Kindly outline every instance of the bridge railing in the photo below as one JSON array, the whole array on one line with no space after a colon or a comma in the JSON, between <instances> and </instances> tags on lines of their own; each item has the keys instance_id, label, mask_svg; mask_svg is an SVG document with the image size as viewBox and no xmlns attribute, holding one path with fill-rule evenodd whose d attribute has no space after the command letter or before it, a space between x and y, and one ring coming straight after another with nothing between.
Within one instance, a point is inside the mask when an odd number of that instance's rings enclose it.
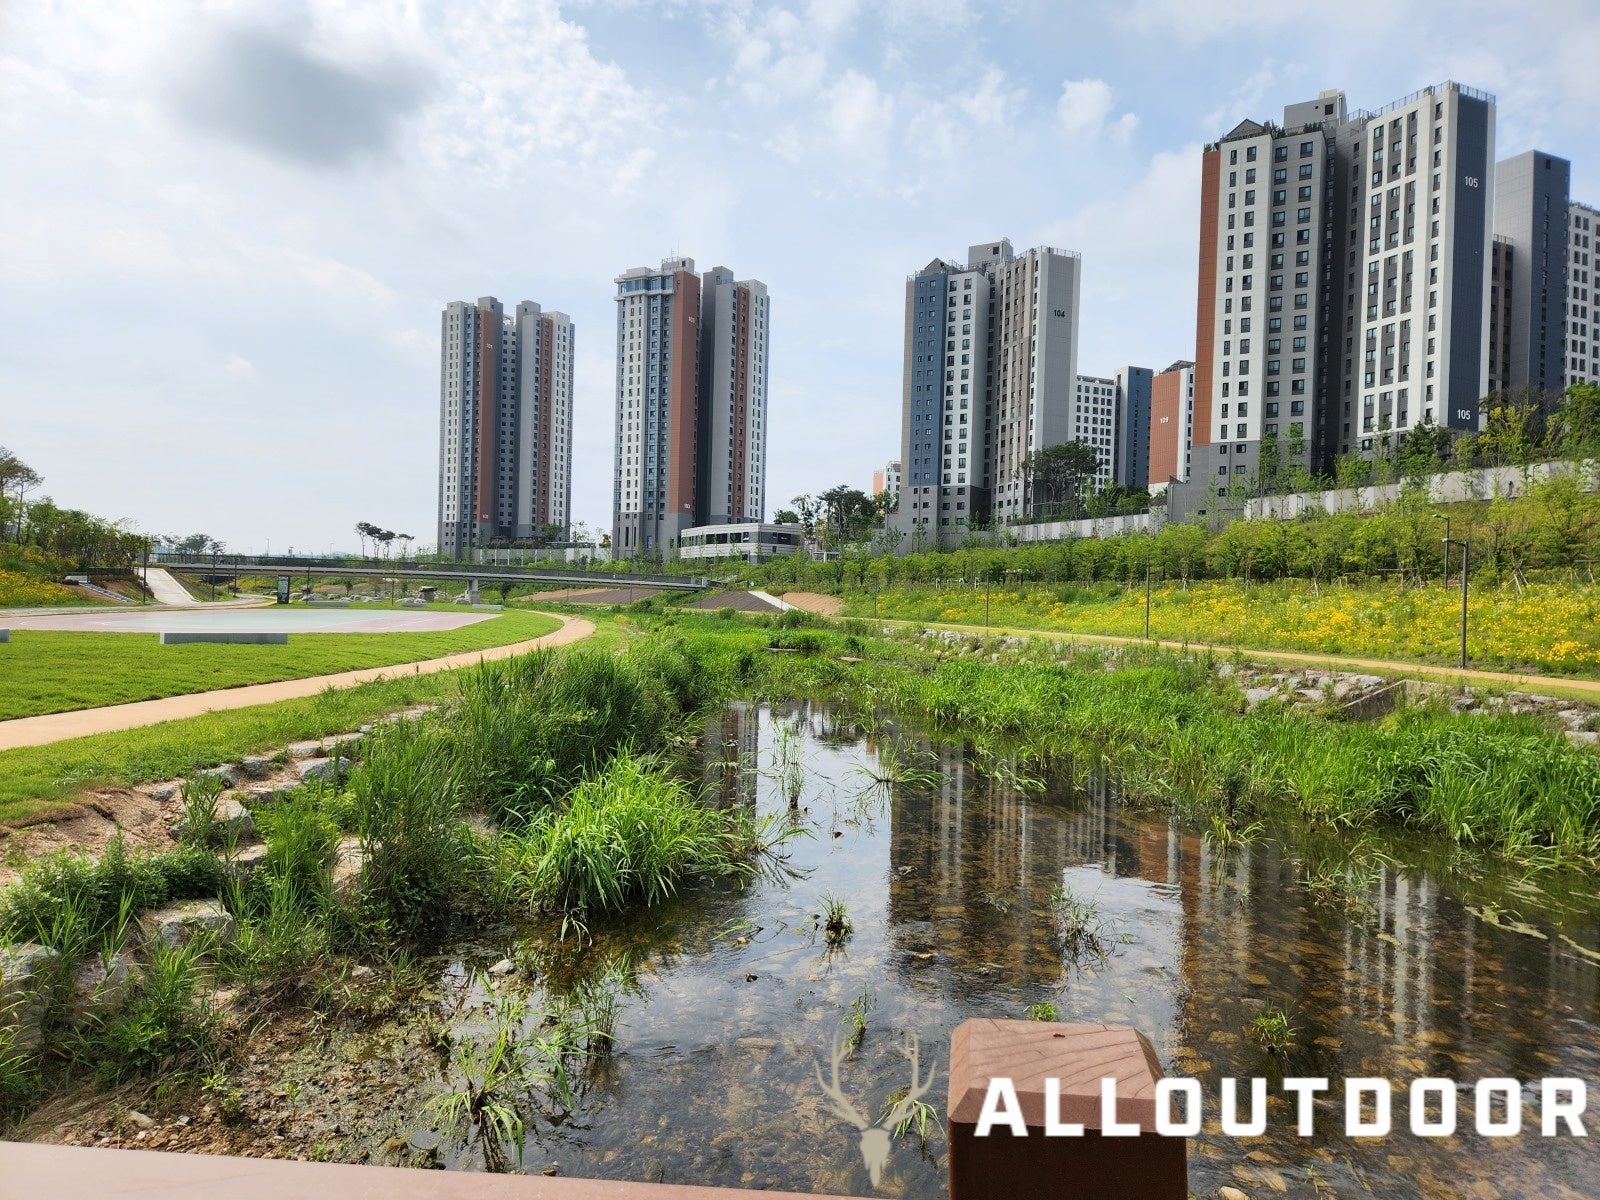
<instances>
[{"instance_id":1,"label":"bridge railing","mask_svg":"<svg viewBox=\"0 0 1600 1200\"><path fill-rule=\"evenodd\" d=\"M151 558L152 566L220 575L243 573L253 574L402 576L447 579L513 579L622 587L641 586L702 590L711 585L704 576L630 573L571 567L557 568L507 564L432 563L415 561L352 560L326 557L308 558L222 554L214 557L158 553Z\"/></svg>"}]
</instances>

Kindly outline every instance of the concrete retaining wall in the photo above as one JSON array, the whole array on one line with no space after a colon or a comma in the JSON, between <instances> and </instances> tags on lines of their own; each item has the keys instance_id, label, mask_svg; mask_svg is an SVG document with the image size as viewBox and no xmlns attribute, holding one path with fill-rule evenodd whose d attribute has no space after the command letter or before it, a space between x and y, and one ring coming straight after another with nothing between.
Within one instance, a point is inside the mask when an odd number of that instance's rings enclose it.
<instances>
[{"instance_id":1,"label":"concrete retaining wall","mask_svg":"<svg viewBox=\"0 0 1600 1200\"><path fill-rule=\"evenodd\" d=\"M1600 464L1593 463L1550 462L1521 467L1483 468L1445 473L1424 477L1430 503L1449 503L1522 496L1533 486L1554 476L1576 474L1587 489L1596 487ZM1369 510L1398 500L1403 485L1397 483L1364 487L1264 497L1244 501L1244 519L1293 518L1315 509L1331 513Z\"/></svg>"},{"instance_id":2,"label":"concrete retaining wall","mask_svg":"<svg viewBox=\"0 0 1600 1200\"><path fill-rule=\"evenodd\" d=\"M1002 542L1013 540L1020 544L1057 541L1087 537L1102 538L1137 532L1153 532L1159 528L1160 514L1147 512L1143 513L1064 521L1045 522L1007 527L1001 533Z\"/></svg>"},{"instance_id":3,"label":"concrete retaining wall","mask_svg":"<svg viewBox=\"0 0 1600 1200\"><path fill-rule=\"evenodd\" d=\"M288 641L288 634L283 632L240 632L208 631L204 632L163 632L159 635L161 645L173 645L203 643L247 644L260 645L285 645Z\"/></svg>"}]
</instances>

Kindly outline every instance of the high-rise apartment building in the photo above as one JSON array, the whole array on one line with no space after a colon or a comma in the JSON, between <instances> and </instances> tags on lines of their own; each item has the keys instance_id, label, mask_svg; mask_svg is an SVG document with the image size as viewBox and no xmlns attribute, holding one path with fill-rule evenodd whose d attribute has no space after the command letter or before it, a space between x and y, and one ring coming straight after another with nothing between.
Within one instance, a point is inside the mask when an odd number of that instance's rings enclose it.
<instances>
[{"instance_id":1,"label":"high-rise apartment building","mask_svg":"<svg viewBox=\"0 0 1600 1200\"><path fill-rule=\"evenodd\" d=\"M1147 483L1152 489L1164 487L1171 481L1183 482L1188 480L1192 447L1194 407L1194 362L1179 360L1152 378L1150 385L1150 432Z\"/></svg>"},{"instance_id":2,"label":"high-rise apartment building","mask_svg":"<svg viewBox=\"0 0 1600 1200\"><path fill-rule=\"evenodd\" d=\"M1508 391L1528 387L1544 392L1560 392L1565 384L1570 162L1534 149L1498 163L1495 169L1490 307L1489 391Z\"/></svg>"},{"instance_id":3,"label":"high-rise apartment building","mask_svg":"<svg viewBox=\"0 0 1600 1200\"><path fill-rule=\"evenodd\" d=\"M1600 246L1600 208L1574 202L1569 204L1565 333L1566 379L1568 383L1600 383L1600 292L1597 288L1596 251Z\"/></svg>"},{"instance_id":4,"label":"high-rise apartment building","mask_svg":"<svg viewBox=\"0 0 1600 1200\"><path fill-rule=\"evenodd\" d=\"M1150 428L1153 372L1150 368L1127 366L1116 372L1117 424L1117 439L1114 483L1131 490L1141 490L1149 487Z\"/></svg>"},{"instance_id":5,"label":"high-rise apartment building","mask_svg":"<svg viewBox=\"0 0 1600 1200\"><path fill-rule=\"evenodd\" d=\"M723 524L765 520L766 502L768 299L766 285L756 280L736 281L728 268L718 267L703 274L701 292L700 417L696 515L698 524Z\"/></svg>"},{"instance_id":6,"label":"high-rise apartment building","mask_svg":"<svg viewBox=\"0 0 1600 1200\"><path fill-rule=\"evenodd\" d=\"M1285 108L1281 125L1244 121L1203 152L1194 429L1190 486L1245 482L1297 464L1327 472L1338 454L1369 454L1420 424L1476 430L1479 400L1486 390L1495 100L1488 95L1449 81L1424 89L1375 112L1348 112L1341 91Z\"/></svg>"},{"instance_id":7,"label":"high-rise apartment building","mask_svg":"<svg viewBox=\"0 0 1600 1200\"><path fill-rule=\"evenodd\" d=\"M902 479L902 466L900 460L891 460L881 469L873 472L871 484L871 496L875 497L886 492L892 497L898 498Z\"/></svg>"},{"instance_id":8,"label":"high-rise apartment building","mask_svg":"<svg viewBox=\"0 0 1600 1200\"><path fill-rule=\"evenodd\" d=\"M1033 451L1069 440L1076 393L1080 267L1078 255L1041 246L1017 256L1007 238L970 247L965 265L937 258L907 280L902 411L902 480L898 526L915 538L941 544L964 536L975 521L1024 519L1031 504L1024 465Z\"/></svg>"},{"instance_id":9,"label":"high-rise apartment building","mask_svg":"<svg viewBox=\"0 0 1600 1200\"><path fill-rule=\"evenodd\" d=\"M441 553L455 556L490 543L564 537L570 524L574 326L567 315L524 300L509 316L492 295L475 303L449 302L442 315L441 350L438 546Z\"/></svg>"},{"instance_id":10,"label":"high-rise apartment building","mask_svg":"<svg viewBox=\"0 0 1600 1200\"><path fill-rule=\"evenodd\" d=\"M1111 378L1078 375L1076 379L1074 399L1070 420L1070 432L1068 440L1081 442L1094 449L1097 464L1093 479L1093 490L1102 490L1115 482L1118 462L1119 425L1118 380Z\"/></svg>"},{"instance_id":11,"label":"high-rise apartment building","mask_svg":"<svg viewBox=\"0 0 1600 1200\"><path fill-rule=\"evenodd\" d=\"M674 554L684 531L697 525L757 521L764 519L770 306L765 284L754 280L738 281L722 266L698 277L692 257L664 258L659 269L634 268L617 277L617 391L614 490L613 549L619 556Z\"/></svg>"}]
</instances>

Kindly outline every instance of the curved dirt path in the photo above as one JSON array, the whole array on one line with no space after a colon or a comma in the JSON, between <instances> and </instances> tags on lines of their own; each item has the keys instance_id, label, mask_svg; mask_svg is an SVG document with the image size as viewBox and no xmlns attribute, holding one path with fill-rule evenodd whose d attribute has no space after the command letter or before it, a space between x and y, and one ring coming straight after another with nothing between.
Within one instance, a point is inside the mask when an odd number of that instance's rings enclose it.
<instances>
[{"instance_id":1,"label":"curved dirt path","mask_svg":"<svg viewBox=\"0 0 1600 1200\"><path fill-rule=\"evenodd\" d=\"M1600 681L1558 676L1506 672L1322 653L1248 648L1225 643L1172 640L1148 641L1134 637L997 625L987 626L883 617L866 619L885 624L911 625L985 635L1010 635L1104 644L1151 645L1177 650L1207 650L1228 656L1236 653L1252 660L1306 664L1341 670L1362 670L1377 674L1415 678L1429 682L1502 685L1523 692L1560 696L1600 703ZM808 593L786 593L784 600L820 615L838 615L844 604L839 597ZM818 601L835 603L833 610Z\"/></svg>"},{"instance_id":2,"label":"curved dirt path","mask_svg":"<svg viewBox=\"0 0 1600 1200\"><path fill-rule=\"evenodd\" d=\"M541 648L569 644L594 634L596 625L585 619L546 613L562 622L562 628L531 640L421 661L306 678L230 688L85 710L0 721L0 751L61 741L96 734L120 731L203 714L313 696L327 689L346 689L382 678L394 678L403 674L428 674L470 666L482 661L502 659Z\"/></svg>"}]
</instances>

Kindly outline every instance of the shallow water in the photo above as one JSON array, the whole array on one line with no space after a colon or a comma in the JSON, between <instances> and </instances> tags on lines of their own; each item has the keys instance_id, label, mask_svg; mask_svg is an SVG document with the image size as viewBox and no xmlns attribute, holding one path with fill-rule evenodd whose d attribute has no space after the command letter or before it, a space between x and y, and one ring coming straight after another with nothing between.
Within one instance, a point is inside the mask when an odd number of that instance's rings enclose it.
<instances>
[{"instance_id":1,"label":"shallow water","mask_svg":"<svg viewBox=\"0 0 1600 1200\"><path fill-rule=\"evenodd\" d=\"M1375 868L1344 906L1318 905L1297 881L1305 848L1290 832L1221 854L1167 816L1124 809L1104 785L1028 798L981 777L956 749L906 740L936 755L943 780L919 787L873 788L863 770L877 762L878 746L833 725L825 707L736 705L707 725L703 775L728 802L788 813L783 760L802 770L798 812L815 836L787 844L789 874L735 890L693 892L599 935L584 953L547 966L540 986L556 986L623 953L633 956L638 987L621 1001L615 1054L594 1064L571 1116L533 1130L525 1150L530 1172L553 1165L562 1175L926 1198L945 1196L943 1134L899 1140L875 1192L860 1159L854 1130L832 1113L814 1076L858 997L871 993L864 1040L841 1070L843 1091L870 1117L908 1080L901 1039L912 1034L936 1072L928 1098L944 1117L950 1031L969 1016L1021 1017L1032 1003L1054 1002L1063 1020L1133 1024L1151 1039L1169 1073L1201 1079L1209 1120L1190 1150L1190 1189L1201 1196L1229 1183L1253 1194L1526 1197L1600 1196L1600 1147L1594 1139L1540 1137L1536 1104L1526 1105L1522 1137L1418 1139L1407 1132L1404 1088L1414 1077L1571 1076L1600 1084L1600 928L1591 898L1448 869ZM1214 1117L1222 1076L1300 1076L1387 1076L1396 1081L1395 1134L1385 1139L1346 1139L1340 1097L1319 1101L1315 1137L1298 1138L1288 1104L1278 1104L1262 1138L1224 1139ZM1097 904L1117 942L1106 959L1068 963L1056 939L1050 894L1060 883ZM1268 1001L1287 1007L1296 1037L1286 1065L1248 1041L1243 1030ZM843 950L830 953L817 927L826 893L845 900L854 931ZM1462 1094L1461 1127L1471 1131L1471 1094Z\"/></svg>"}]
</instances>

